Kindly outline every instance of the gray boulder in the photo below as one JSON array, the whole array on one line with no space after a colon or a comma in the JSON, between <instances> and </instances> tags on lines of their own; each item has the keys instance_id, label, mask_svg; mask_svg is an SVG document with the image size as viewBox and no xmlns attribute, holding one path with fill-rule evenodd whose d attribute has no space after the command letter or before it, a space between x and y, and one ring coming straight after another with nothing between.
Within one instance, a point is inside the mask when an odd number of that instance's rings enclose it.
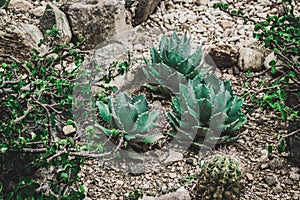
<instances>
[{"instance_id":1,"label":"gray boulder","mask_svg":"<svg viewBox=\"0 0 300 200\"><path fill-rule=\"evenodd\" d=\"M28 59L29 55L30 57L31 48L35 48L43 53L45 49L38 47L38 42L39 44L40 40L44 38L43 35L38 27L34 25L23 23L17 23L5 27L3 30L0 30L0 62L4 62L15 61L13 60L9 59L13 57L20 60Z\"/></svg>"},{"instance_id":2,"label":"gray boulder","mask_svg":"<svg viewBox=\"0 0 300 200\"><path fill-rule=\"evenodd\" d=\"M46 30L52 29L52 28L54 25L61 31L62 35L59 42L66 44L66 43L70 42L72 38L72 34L70 26L68 20L66 16L58 7L51 3L48 3L44 12L43 16L40 21L39 25L44 35L46 34Z\"/></svg>"},{"instance_id":3,"label":"gray boulder","mask_svg":"<svg viewBox=\"0 0 300 200\"><path fill-rule=\"evenodd\" d=\"M62 9L69 18L72 29L73 37L74 41L79 41L82 37L86 38L85 49L93 49L102 42L107 40L113 36L118 34L124 30L128 29L128 26L125 21L125 8L123 4L116 0L112 0L90 1L84 0L86 1L70 2L63 6Z\"/></svg>"}]
</instances>

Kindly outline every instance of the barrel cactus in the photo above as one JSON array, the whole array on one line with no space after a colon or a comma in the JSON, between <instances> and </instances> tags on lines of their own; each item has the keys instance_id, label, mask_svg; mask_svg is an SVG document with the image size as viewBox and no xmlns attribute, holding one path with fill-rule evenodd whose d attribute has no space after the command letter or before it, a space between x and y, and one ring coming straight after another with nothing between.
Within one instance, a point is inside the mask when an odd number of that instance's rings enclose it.
<instances>
[{"instance_id":1,"label":"barrel cactus","mask_svg":"<svg viewBox=\"0 0 300 200\"><path fill-rule=\"evenodd\" d=\"M242 175L242 170L240 162L235 158L229 155L225 155L217 154L212 157L211 159L204 163L203 168L199 177L198 182L198 189L197 193L198 199L217 200L234 200L239 199L239 192L240 182Z\"/></svg>"},{"instance_id":2,"label":"barrel cactus","mask_svg":"<svg viewBox=\"0 0 300 200\"><path fill-rule=\"evenodd\" d=\"M186 145L195 144L192 146L202 147L205 145L212 145L235 139L237 136L234 132L240 128L246 121L246 115L240 111L243 103L243 99L238 97L233 94L232 87L230 81L223 81L217 78L213 75L210 75L204 78L200 76L195 77L193 80L189 80L188 85L180 84L180 93L177 97L173 97L172 100L171 110L167 114L168 119L173 128L170 132L179 142L185 142Z\"/></svg>"},{"instance_id":3,"label":"barrel cactus","mask_svg":"<svg viewBox=\"0 0 300 200\"><path fill-rule=\"evenodd\" d=\"M160 139L164 137L161 133L154 133L150 134L148 131L155 126L159 112L154 110L150 112L149 107L144 94L138 95L131 98L126 92L119 93L114 99L112 96L108 98L108 105L101 101L97 102L98 111L100 116L103 120L109 124L112 129L102 126L100 126L104 133L108 136L110 136L115 133L115 130L121 130L124 134L124 138L128 143L129 145L133 143L140 143L149 144L154 143Z\"/></svg>"},{"instance_id":4,"label":"barrel cactus","mask_svg":"<svg viewBox=\"0 0 300 200\"><path fill-rule=\"evenodd\" d=\"M159 45L159 49L150 48L151 62L149 60L145 60L147 65L143 70L147 78L150 82L150 86L148 83L149 88L155 90L155 86L159 85L169 89L170 91L174 92L178 92L179 83L187 82L188 79L192 79L199 74L204 75L207 73L208 69L203 69L203 50L199 46L194 53L191 53L191 45L190 38L185 34L180 38L175 31L170 37L163 35Z\"/></svg>"}]
</instances>

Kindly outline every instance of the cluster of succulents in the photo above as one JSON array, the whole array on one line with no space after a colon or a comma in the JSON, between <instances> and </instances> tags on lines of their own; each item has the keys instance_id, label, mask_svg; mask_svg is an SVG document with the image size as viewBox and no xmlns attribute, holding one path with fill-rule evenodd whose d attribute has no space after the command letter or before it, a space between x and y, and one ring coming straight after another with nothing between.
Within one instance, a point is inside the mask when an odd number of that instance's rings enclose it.
<instances>
[{"instance_id":1,"label":"cluster of succulents","mask_svg":"<svg viewBox=\"0 0 300 200\"><path fill-rule=\"evenodd\" d=\"M145 59L147 66L143 69L145 74L149 81L147 85L152 91L162 92L172 98L171 110L165 114L172 128L169 133L180 143L185 146L197 145L197 147L212 146L222 142L231 141L238 137L235 133L246 121L246 115L240 111L244 100L234 95L230 81L223 81L217 78L213 75L208 75L208 69L203 69L203 51L199 46L193 54L191 50L190 38L185 34L180 38L175 31L169 38L163 35L158 50L150 48L151 61ZM137 142L148 143L164 137L162 134L154 134L148 135L148 130L153 127L159 114L155 111L150 112L144 94L131 98L125 93L121 93L114 99L110 97L108 105L102 102L98 103L99 112L102 119L109 123L113 129L117 129L121 130L125 133L125 139L132 142ZM102 127L106 135L111 135L112 130Z\"/></svg>"},{"instance_id":2,"label":"cluster of succulents","mask_svg":"<svg viewBox=\"0 0 300 200\"><path fill-rule=\"evenodd\" d=\"M147 132L156 125L157 118L159 114L157 110L150 111L147 101L144 94L136 95L138 96L131 97L127 94L124 91L115 96L117 97L110 96L108 99L108 105L101 101L97 102L98 111L101 118L110 125L111 129L103 126L100 126L104 133L108 136L114 135L117 129L123 132L125 140L130 144L133 143L139 143L150 144L154 143L160 139L165 137L160 133L151 133Z\"/></svg>"},{"instance_id":3,"label":"cluster of succulents","mask_svg":"<svg viewBox=\"0 0 300 200\"><path fill-rule=\"evenodd\" d=\"M191 53L191 45L190 38L185 34L180 38L175 31L170 37L163 35L158 50L154 48L150 48L151 61L145 59L147 66L143 70L149 82L149 88L155 90L155 86L159 85L174 93L177 93L179 88L179 83L185 83L189 80L200 74L205 75L209 69L203 69L203 50L199 46L194 53Z\"/></svg>"},{"instance_id":4,"label":"cluster of succulents","mask_svg":"<svg viewBox=\"0 0 300 200\"><path fill-rule=\"evenodd\" d=\"M205 163L202 170L198 180L197 194L198 198L197 199L222 200L232 200L239 199L240 182L242 175L242 170L241 165L239 161L233 157L228 155L224 155L216 154L209 160Z\"/></svg>"},{"instance_id":5,"label":"cluster of succulents","mask_svg":"<svg viewBox=\"0 0 300 200\"><path fill-rule=\"evenodd\" d=\"M180 84L179 95L172 98L172 104L171 111L167 115L169 121L174 128L171 132L178 140L180 142L187 142L192 143L198 146L202 146L205 139L206 144L215 144L234 139L237 136L233 133L237 130L246 122L246 115L240 111L243 103L243 99L238 97L233 94L231 83L228 81L222 81L213 75L210 75L204 78L200 76L195 77L193 80L189 80L187 85Z\"/></svg>"}]
</instances>

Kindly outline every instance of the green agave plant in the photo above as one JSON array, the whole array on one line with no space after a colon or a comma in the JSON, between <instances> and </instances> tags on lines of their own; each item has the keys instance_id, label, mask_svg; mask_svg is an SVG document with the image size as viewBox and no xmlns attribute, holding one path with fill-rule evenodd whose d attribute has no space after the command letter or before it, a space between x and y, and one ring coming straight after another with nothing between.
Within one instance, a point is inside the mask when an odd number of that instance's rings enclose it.
<instances>
[{"instance_id":1,"label":"green agave plant","mask_svg":"<svg viewBox=\"0 0 300 200\"><path fill-rule=\"evenodd\" d=\"M216 154L209 160L204 164L203 169L199 177L198 182L198 189L197 193L198 197L197 199L222 200L234 200L239 199L239 192L240 182L242 175L242 170L241 165L239 161L233 157L228 155L224 155Z\"/></svg>"},{"instance_id":2,"label":"green agave plant","mask_svg":"<svg viewBox=\"0 0 300 200\"><path fill-rule=\"evenodd\" d=\"M152 144L161 139L165 137L160 133L150 134L148 131L155 126L159 112L154 110L155 111L150 111L144 94L139 95L132 98L128 96L125 92L119 93L114 99L111 95L108 99L108 104L106 104L101 101L97 102L98 111L101 118L110 125L114 129L110 129L100 126L101 128L108 137L115 133L115 129L121 130L124 134L124 139L130 143L128 144L137 143L145 143Z\"/></svg>"},{"instance_id":3,"label":"green agave plant","mask_svg":"<svg viewBox=\"0 0 300 200\"><path fill-rule=\"evenodd\" d=\"M169 132L180 142L190 142L187 144L194 144L200 147L211 144L216 144L234 139L238 136L233 133L237 130L246 122L246 116L240 111L243 103L243 99L233 95L232 87L230 81L226 81L224 82L212 75L210 75L204 78L200 76L195 77L194 80L189 80L188 85L180 84L180 94L176 97L172 97L172 102L171 111L167 113L167 117L174 129ZM203 143L205 138L205 145Z\"/></svg>"},{"instance_id":4,"label":"green agave plant","mask_svg":"<svg viewBox=\"0 0 300 200\"><path fill-rule=\"evenodd\" d=\"M203 52L201 48L202 47L198 47L195 52L191 54L191 45L190 38L185 34L180 38L175 31L170 37L163 35L160 42L159 50L150 47L151 61L145 59L147 66L143 70L146 76L150 83L149 88L155 90L156 85L160 85L167 88L171 91L178 92L179 87L179 83L187 82L188 79L192 79L198 75L205 75L209 69L203 69Z\"/></svg>"}]
</instances>

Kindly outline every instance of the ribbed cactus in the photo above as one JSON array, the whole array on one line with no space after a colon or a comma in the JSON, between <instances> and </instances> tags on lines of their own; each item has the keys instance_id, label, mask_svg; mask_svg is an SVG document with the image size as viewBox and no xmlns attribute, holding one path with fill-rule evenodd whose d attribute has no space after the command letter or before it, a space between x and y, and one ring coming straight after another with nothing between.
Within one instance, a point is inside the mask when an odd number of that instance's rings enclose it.
<instances>
[{"instance_id":1,"label":"ribbed cactus","mask_svg":"<svg viewBox=\"0 0 300 200\"><path fill-rule=\"evenodd\" d=\"M240 182L242 175L242 171L240 162L232 156L218 154L214 156L204 164L203 169L199 177L198 184L197 199L214 200L234 200L239 199L239 190Z\"/></svg>"},{"instance_id":2,"label":"ribbed cactus","mask_svg":"<svg viewBox=\"0 0 300 200\"><path fill-rule=\"evenodd\" d=\"M191 51L190 38L185 34L180 38L175 31L170 37L163 35L158 50L151 48L150 50L151 58L151 62L148 60L146 60L147 66L143 70L147 78L150 85L150 89L155 90L155 86L159 85L160 88L162 86L173 92L178 92L179 87L179 83L186 83L188 79L192 79L198 75L205 75L209 69L203 69L203 50L199 46L193 54Z\"/></svg>"}]
</instances>

